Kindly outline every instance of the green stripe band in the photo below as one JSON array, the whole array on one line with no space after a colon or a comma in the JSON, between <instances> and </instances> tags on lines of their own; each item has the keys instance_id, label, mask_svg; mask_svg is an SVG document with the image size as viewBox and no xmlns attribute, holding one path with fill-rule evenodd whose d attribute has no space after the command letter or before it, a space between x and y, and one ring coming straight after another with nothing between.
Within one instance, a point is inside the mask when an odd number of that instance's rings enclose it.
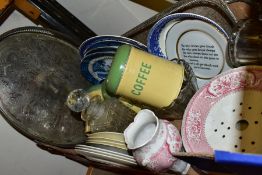
<instances>
[{"instance_id":1,"label":"green stripe band","mask_svg":"<svg viewBox=\"0 0 262 175\"><path fill-rule=\"evenodd\" d=\"M128 60L130 52L132 47L128 45L121 45L123 46L119 46L113 60L109 73L106 80L106 89L109 93L114 94L116 94L117 90L119 85Z\"/></svg>"}]
</instances>

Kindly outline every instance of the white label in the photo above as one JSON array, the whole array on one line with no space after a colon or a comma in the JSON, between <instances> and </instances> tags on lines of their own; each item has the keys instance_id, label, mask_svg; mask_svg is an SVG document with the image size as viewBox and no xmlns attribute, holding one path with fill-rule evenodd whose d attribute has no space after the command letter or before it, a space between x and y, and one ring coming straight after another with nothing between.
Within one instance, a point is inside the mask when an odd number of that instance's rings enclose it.
<instances>
[{"instance_id":1,"label":"white label","mask_svg":"<svg viewBox=\"0 0 262 175\"><path fill-rule=\"evenodd\" d=\"M224 63L224 59L223 52L221 48L217 42L211 36L206 33L199 31L189 31L181 36L178 42L177 48L178 54L180 59L183 59L189 63L193 70L195 74L198 78L208 79L213 77L219 74L221 71L223 67Z\"/></svg>"}]
</instances>

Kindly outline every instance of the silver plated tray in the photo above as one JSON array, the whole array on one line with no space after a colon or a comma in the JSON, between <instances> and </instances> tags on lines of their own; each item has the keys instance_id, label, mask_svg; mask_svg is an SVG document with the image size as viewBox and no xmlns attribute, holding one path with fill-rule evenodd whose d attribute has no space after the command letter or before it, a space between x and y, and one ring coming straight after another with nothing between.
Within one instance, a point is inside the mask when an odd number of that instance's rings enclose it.
<instances>
[{"instance_id":1,"label":"silver plated tray","mask_svg":"<svg viewBox=\"0 0 262 175\"><path fill-rule=\"evenodd\" d=\"M91 84L81 76L80 69L80 58L77 48L70 39L62 34L46 29L35 27L24 27L12 30L5 33L0 36L0 110L3 117L16 129L23 134L35 141L53 145L68 147L77 144L85 142L84 128L84 124L79 115L71 112L64 103L70 91L79 88L88 88Z\"/></svg>"}]
</instances>

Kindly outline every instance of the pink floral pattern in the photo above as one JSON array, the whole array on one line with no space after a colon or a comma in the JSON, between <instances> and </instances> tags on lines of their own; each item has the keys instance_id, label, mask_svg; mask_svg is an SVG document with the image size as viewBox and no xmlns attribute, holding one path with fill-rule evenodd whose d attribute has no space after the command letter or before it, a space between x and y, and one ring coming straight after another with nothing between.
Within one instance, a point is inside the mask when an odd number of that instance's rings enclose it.
<instances>
[{"instance_id":1,"label":"pink floral pattern","mask_svg":"<svg viewBox=\"0 0 262 175\"><path fill-rule=\"evenodd\" d=\"M228 75L222 76L218 78L211 83L209 85L207 89L208 93L212 96L208 96L206 97L214 98L219 97L229 92L230 91L245 87L246 86L256 86L256 79L254 74L250 72L247 73L246 71L238 71L240 72L235 72Z\"/></svg>"},{"instance_id":2,"label":"pink floral pattern","mask_svg":"<svg viewBox=\"0 0 262 175\"><path fill-rule=\"evenodd\" d=\"M193 142L198 143L200 142L201 134L201 115L199 111L195 112L194 111L190 111L189 113L189 117L187 123L186 129L187 135L187 137L193 141Z\"/></svg>"},{"instance_id":3,"label":"pink floral pattern","mask_svg":"<svg viewBox=\"0 0 262 175\"><path fill-rule=\"evenodd\" d=\"M157 153L150 157L150 158L147 163L147 167L152 170L158 172L164 171L170 168L173 164L176 159L176 158L173 157L171 153L170 155L169 148L169 146L165 143L164 145Z\"/></svg>"},{"instance_id":4,"label":"pink floral pattern","mask_svg":"<svg viewBox=\"0 0 262 175\"><path fill-rule=\"evenodd\" d=\"M242 67L236 68L222 74L213 79L193 96L188 105L185 111L183 118L182 126L181 130L183 143L184 147L187 152L198 153L203 153L212 154L214 149L208 144L207 139L205 135L205 131L206 119L208 115L214 104L215 104L225 97L232 93L244 90L253 90L262 92L262 70L261 66L244 66Z\"/></svg>"},{"instance_id":5,"label":"pink floral pattern","mask_svg":"<svg viewBox=\"0 0 262 175\"><path fill-rule=\"evenodd\" d=\"M177 129L174 125L169 122L165 121L164 122L166 125L168 133L167 132L168 136L167 134L167 141L166 139L168 146L169 144L169 149L172 154L173 154L180 151L182 146L182 140L178 130Z\"/></svg>"},{"instance_id":6,"label":"pink floral pattern","mask_svg":"<svg viewBox=\"0 0 262 175\"><path fill-rule=\"evenodd\" d=\"M176 127L169 122L165 120L159 120L159 126L160 124L159 130L155 137L146 145L133 151L134 158L135 158L139 165L147 167L147 168L156 172L161 172L166 170L170 168L174 163L177 159L171 154L179 151L181 151L180 150L182 146L182 140L178 130L177 131ZM164 137L164 143L155 152L151 151L155 149L152 148L157 145L156 143L161 139L159 138L163 139Z\"/></svg>"},{"instance_id":7,"label":"pink floral pattern","mask_svg":"<svg viewBox=\"0 0 262 175\"><path fill-rule=\"evenodd\" d=\"M133 151L133 155L138 164L156 172L161 172L174 167L179 170L183 169L185 165L178 164L174 163L178 161L173 155L173 154L181 150L182 144L182 139L179 132L173 124L165 120L159 120L155 114L151 111L147 109L142 109L144 110L139 111L138 115L135 117L134 122L129 125L124 132L125 140L127 144L127 147ZM146 132L145 129L149 129Z\"/></svg>"}]
</instances>

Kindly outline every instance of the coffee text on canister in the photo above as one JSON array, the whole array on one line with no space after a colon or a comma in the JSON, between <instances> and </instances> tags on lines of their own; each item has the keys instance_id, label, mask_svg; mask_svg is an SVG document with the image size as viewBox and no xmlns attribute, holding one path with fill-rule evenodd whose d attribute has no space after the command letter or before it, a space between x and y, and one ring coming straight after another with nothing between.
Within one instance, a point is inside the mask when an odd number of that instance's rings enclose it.
<instances>
[{"instance_id":1,"label":"coffee text on canister","mask_svg":"<svg viewBox=\"0 0 262 175\"><path fill-rule=\"evenodd\" d=\"M133 88L131 92L132 94L136 95L140 95L142 92L146 83L145 83L149 74L150 74L151 65L149 64L147 64L143 62L142 63L139 70L136 80L133 86Z\"/></svg>"}]
</instances>

